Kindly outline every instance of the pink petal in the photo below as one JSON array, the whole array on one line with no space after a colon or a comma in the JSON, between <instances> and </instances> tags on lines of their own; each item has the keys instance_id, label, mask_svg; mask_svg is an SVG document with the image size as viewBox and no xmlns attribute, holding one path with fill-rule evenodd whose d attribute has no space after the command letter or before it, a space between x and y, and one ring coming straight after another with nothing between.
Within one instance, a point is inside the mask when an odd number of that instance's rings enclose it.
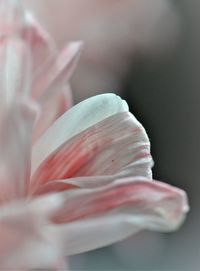
<instances>
[{"instance_id":1,"label":"pink petal","mask_svg":"<svg viewBox=\"0 0 200 271\"><path fill-rule=\"evenodd\" d=\"M43 28L40 24L34 17L31 13L26 11L25 16L25 22L23 28L22 36L23 38L30 47L32 52L33 58L33 73L34 71L35 80L45 72L45 68L46 69L50 67L48 66L54 58L57 52L55 43L48 33L45 28Z\"/></svg>"},{"instance_id":2,"label":"pink petal","mask_svg":"<svg viewBox=\"0 0 200 271\"><path fill-rule=\"evenodd\" d=\"M109 216L107 215L73 222L73 223L64 224L56 225L49 227L50 234L53 234L57 236L57 240L62 244L62 248L63 254L68 255L73 255L85 252L106 246L110 245L121 240L126 238L136 233L140 230L137 226L134 226L131 220L131 216L120 214L116 215L110 214Z\"/></svg>"},{"instance_id":3,"label":"pink petal","mask_svg":"<svg viewBox=\"0 0 200 271\"><path fill-rule=\"evenodd\" d=\"M54 43L52 39L48 33L39 23L30 12L26 11L22 5L21 1L11 0L1 0L0 7L0 13L1 17L0 22L0 32L2 36L7 37L15 37L17 36L24 40L25 43L32 49L32 53L34 57L34 71L41 69L41 64L44 65L44 63L52 58L56 52L56 48Z\"/></svg>"},{"instance_id":4,"label":"pink petal","mask_svg":"<svg viewBox=\"0 0 200 271\"><path fill-rule=\"evenodd\" d=\"M54 195L43 198L40 198L31 202L26 201L14 202L11 204L0 207L0 258L1 256L0 267L1 270L9 269L20 270L20 268L46 268L55 267L62 255L60 252L60 246L53 234L49 235L46 231L46 227L49 222L49 215L54 213L57 208L61 206L61 203L59 195Z\"/></svg>"},{"instance_id":5,"label":"pink petal","mask_svg":"<svg viewBox=\"0 0 200 271\"><path fill-rule=\"evenodd\" d=\"M104 120L93 126L71 139L48 158L40 167L33 177L33 184L35 185L39 183L41 185L47 183L48 181L66 179L74 177L87 176L112 175L118 174L129 167L129 174L132 176L142 176L151 177L151 173L152 159L150 153L150 143L145 131L141 124L136 120L132 114L128 112L119 113Z\"/></svg>"},{"instance_id":6,"label":"pink petal","mask_svg":"<svg viewBox=\"0 0 200 271\"><path fill-rule=\"evenodd\" d=\"M9 103L15 100L19 94L21 96L26 96L30 91L31 82L32 60L31 55L29 49L26 45L22 40L15 37L14 38L6 38L1 40L0 49L0 72L1 76L0 83L0 91L1 99L0 103Z\"/></svg>"},{"instance_id":7,"label":"pink petal","mask_svg":"<svg viewBox=\"0 0 200 271\"><path fill-rule=\"evenodd\" d=\"M4 36L12 36L20 33L22 29L23 26L24 12L20 1L12 0L1 0L0 3L0 29L1 37Z\"/></svg>"},{"instance_id":8,"label":"pink petal","mask_svg":"<svg viewBox=\"0 0 200 271\"><path fill-rule=\"evenodd\" d=\"M56 93L62 86L62 85L67 83L71 76L74 71L75 68L80 55L80 53L82 46L82 42L71 42L67 47L63 49L59 55L58 55L56 60L48 67L44 74L43 72L40 77L36 80L33 86L33 96L34 98L38 98L43 101L45 100Z\"/></svg>"},{"instance_id":9,"label":"pink petal","mask_svg":"<svg viewBox=\"0 0 200 271\"><path fill-rule=\"evenodd\" d=\"M160 231L172 231L178 228L184 220L185 215L188 210L187 199L184 191L180 190L169 185L154 181L152 182L147 179L141 178L130 179L131 178L118 181L105 187L91 190L86 189L76 190L71 190L62 194L66 197L65 205L53 220L60 225L50 228L57 236L58 240L63 243L63 250L69 255L86 251L111 244L131 235L139 230L144 229Z\"/></svg>"},{"instance_id":10,"label":"pink petal","mask_svg":"<svg viewBox=\"0 0 200 271\"><path fill-rule=\"evenodd\" d=\"M71 90L69 86L64 86L66 87L51 99L48 100L43 104L40 116L36 124L34 131L33 138L33 142L34 142L52 125L54 121L67 111L72 105L72 99Z\"/></svg>"},{"instance_id":11,"label":"pink petal","mask_svg":"<svg viewBox=\"0 0 200 271\"><path fill-rule=\"evenodd\" d=\"M185 193L181 190L160 182L153 181L138 177L136 178L130 178L124 179L103 187L91 190L71 190L66 193L66 203L62 210L56 214L55 219L56 223L67 223L85 218L101 215L117 209L121 210L121 208L131 208L131 212L136 213L139 217L145 215L148 219L148 224L145 226L150 229L164 230L172 230L180 225L183 219L183 215L188 210L186 197ZM138 221L138 226L143 228L143 221ZM153 220L150 224L151 218ZM154 224L156 222L160 222L158 223Z\"/></svg>"},{"instance_id":12,"label":"pink petal","mask_svg":"<svg viewBox=\"0 0 200 271\"><path fill-rule=\"evenodd\" d=\"M113 94L104 94L95 96L84 101L73 107L69 110L52 125L46 132L36 143L33 147L32 160L32 175L40 165L44 161L55 151L73 137L99 122L111 116L121 112L128 112L128 107L125 101L124 101L119 97Z\"/></svg>"},{"instance_id":13,"label":"pink petal","mask_svg":"<svg viewBox=\"0 0 200 271\"><path fill-rule=\"evenodd\" d=\"M1 155L0 160L0 185L1 189L0 194L0 202L18 197L24 196L27 188L26 186L30 175L30 156L31 142L32 130L35 119L37 112L37 107L31 102L17 102L16 100L16 104L12 104L7 108L1 108L0 113L0 151Z\"/></svg>"}]
</instances>

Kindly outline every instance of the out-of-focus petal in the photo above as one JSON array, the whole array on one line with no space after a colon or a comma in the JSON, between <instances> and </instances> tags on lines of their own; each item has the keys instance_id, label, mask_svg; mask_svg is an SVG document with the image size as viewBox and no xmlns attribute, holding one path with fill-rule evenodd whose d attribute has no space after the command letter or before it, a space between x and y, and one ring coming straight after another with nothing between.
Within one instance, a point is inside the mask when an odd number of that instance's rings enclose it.
<instances>
[{"instance_id":1,"label":"out-of-focus petal","mask_svg":"<svg viewBox=\"0 0 200 271\"><path fill-rule=\"evenodd\" d=\"M50 234L55 234L62 245L62 250L65 255L73 255L103 247L119 241L141 230L133 224L130 216L121 214L115 215L111 214L109 215L105 215L98 217L82 220L67 224L56 225L49 227Z\"/></svg>"},{"instance_id":2,"label":"out-of-focus petal","mask_svg":"<svg viewBox=\"0 0 200 271\"><path fill-rule=\"evenodd\" d=\"M68 259L67 257L63 257L62 259L57 262L53 269L50 270L54 270L59 271L61 270L70 271L71 269L69 268Z\"/></svg>"},{"instance_id":3,"label":"out-of-focus petal","mask_svg":"<svg viewBox=\"0 0 200 271\"><path fill-rule=\"evenodd\" d=\"M24 42L20 39L15 37L14 38L6 38L1 40L0 49L0 72L1 76L0 81L0 95L1 97L0 104L7 104L14 101L18 95L22 96L26 96L30 92L31 80L32 61L31 54L29 49Z\"/></svg>"},{"instance_id":4,"label":"out-of-focus petal","mask_svg":"<svg viewBox=\"0 0 200 271\"><path fill-rule=\"evenodd\" d=\"M131 176L143 176L151 178L151 172L152 160L150 152L150 145L149 140L143 127L130 112L122 112L105 119L84 131L70 140L63 146L45 160L33 177L33 185L39 184L41 185L47 183L48 181L66 179L74 177L86 176L111 175L119 173L128 166Z\"/></svg>"},{"instance_id":5,"label":"out-of-focus petal","mask_svg":"<svg viewBox=\"0 0 200 271\"><path fill-rule=\"evenodd\" d=\"M1 108L0 113L0 154L1 152L0 161L0 185L1 189L0 194L0 202L10 199L15 199L13 198L24 196L26 191L26 185L30 175L30 158L31 142L33 125L35 120L38 108L35 104L30 101L16 101L16 103L11 105L9 108Z\"/></svg>"},{"instance_id":6,"label":"out-of-focus petal","mask_svg":"<svg viewBox=\"0 0 200 271\"><path fill-rule=\"evenodd\" d=\"M53 214L62 203L60 196L57 194L40 198L33 201L24 200L24 201L13 202L12 204L6 205L1 207L0 218L0 251L1 255L0 268L5 268L11 270L20 270L20 268L49 268L55 266L61 257L59 245L54 234L49 235L46 231L46 226L49 221L49 216Z\"/></svg>"},{"instance_id":7,"label":"out-of-focus petal","mask_svg":"<svg viewBox=\"0 0 200 271\"><path fill-rule=\"evenodd\" d=\"M40 77L37 78L34 83L33 88L33 96L34 98L38 98L42 101L44 101L50 97L50 96L55 95L56 92L59 91L62 85L67 83L67 82L70 78L75 68L80 55L80 53L82 46L82 42L72 42L60 52L55 61L54 60L50 66L46 69L45 73L42 73Z\"/></svg>"},{"instance_id":8,"label":"out-of-focus petal","mask_svg":"<svg viewBox=\"0 0 200 271\"><path fill-rule=\"evenodd\" d=\"M48 66L54 58L57 52L55 43L45 28L43 28L30 12L26 11L25 14L25 20L23 28L22 36L24 40L28 43L32 51L33 59L33 67L34 79L37 80L38 78L49 66Z\"/></svg>"},{"instance_id":9,"label":"out-of-focus petal","mask_svg":"<svg viewBox=\"0 0 200 271\"><path fill-rule=\"evenodd\" d=\"M73 107L69 110L52 125L41 138L37 141L33 147L32 158L32 175L43 161L63 144L65 143L74 136L103 120L106 118L121 112L128 112L128 106L126 102L119 97L114 94L104 94L95 96L84 101Z\"/></svg>"},{"instance_id":10,"label":"out-of-focus petal","mask_svg":"<svg viewBox=\"0 0 200 271\"><path fill-rule=\"evenodd\" d=\"M53 99L49 99L43 104L40 116L36 123L34 130L33 137L33 142L34 142L52 125L55 121L57 119L67 111L72 105L72 96L70 87L68 85L63 87L63 90L58 93L51 98Z\"/></svg>"},{"instance_id":11,"label":"out-of-focus petal","mask_svg":"<svg viewBox=\"0 0 200 271\"><path fill-rule=\"evenodd\" d=\"M63 244L65 251L68 255L75 254L111 244L124 238L129 236L139 230L145 229L163 231L171 231L177 229L183 221L188 208L186 195L183 191L166 184L154 181L152 182L144 178L130 179L130 178L115 182L111 185L99 189L89 190L82 189L80 190L73 190L63 193L66 197L66 203L62 210L57 215L54 220L61 225L50 227L52 231ZM65 226L63 223L67 223Z\"/></svg>"},{"instance_id":12,"label":"out-of-focus petal","mask_svg":"<svg viewBox=\"0 0 200 271\"><path fill-rule=\"evenodd\" d=\"M33 60L34 74L38 74L39 72L44 71L45 66L57 53L55 44L53 40L48 33L39 23L30 12L25 10L21 2L22 1L10 0L1 0L0 3L0 37L17 37L22 39L31 49L32 53L34 57Z\"/></svg>"},{"instance_id":13,"label":"out-of-focus petal","mask_svg":"<svg viewBox=\"0 0 200 271\"><path fill-rule=\"evenodd\" d=\"M69 84L67 84L63 86L62 89L63 105L63 113L64 113L71 108L74 104L74 103L71 87Z\"/></svg>"},{"instance_id":14,"label":"out-of-focus petal","mask_svg":"<svg viewBox=\"0 0 200 271\"><path fill-rule=\"evenodd\" d=\"M0 3L0 35L1 39L3 36L15 36L20 34L23 26L24 20L24 13L23 8L21 4L21 1L11 0L1 0Z\"/></svg>"}]
</instances>

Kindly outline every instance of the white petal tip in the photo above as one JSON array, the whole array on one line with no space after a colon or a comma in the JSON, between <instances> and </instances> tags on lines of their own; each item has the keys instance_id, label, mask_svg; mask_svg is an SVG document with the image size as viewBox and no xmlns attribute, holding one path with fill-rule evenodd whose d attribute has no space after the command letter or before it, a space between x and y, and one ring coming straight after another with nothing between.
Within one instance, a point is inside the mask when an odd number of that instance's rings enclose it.
<instances>
[{"instance_id":1,"label":"white petal tip","mask_svg":"<svg viewBox=\"0 0 200 271\"><path fill-rule=\"evenodd\" d=\"M77 41L74 41L70 42L69 46L73 47L75 51L76 48L78 50L82 48L84 44L85 43L81 40Z\"/></svg>"},{"instance_id":2,"label":"white petal tip","mask_svg":"<svg viewBox=\"0 0 200 271\"><path fill-rule=\"evenodd\" d=\"M71 57L72 56L71 60L73 61L77 59L79 59L79 57L82 51L84 43L82 42L84 41L72 41L74 42L70 42L67 47L67 51L70 52Z\"/></svg>"}]
</instances>

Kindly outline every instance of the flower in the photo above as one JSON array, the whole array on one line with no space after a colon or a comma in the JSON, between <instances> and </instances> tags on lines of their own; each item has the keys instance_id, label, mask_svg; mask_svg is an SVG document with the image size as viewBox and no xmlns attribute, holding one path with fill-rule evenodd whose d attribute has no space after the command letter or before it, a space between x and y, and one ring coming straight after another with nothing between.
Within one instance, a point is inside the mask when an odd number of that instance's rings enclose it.
<instances>
[{"instance_id":1,"label":"flower","mask_svg":"<svg viewBox=\"0 0 200 271\"><path fill-rule=\"evenodd\" d=\"M32 83L32 88L31 95L33 99L38 101L42 107L40 118L37 122L37 127L34 132L34 142L48 127L52 122L69 108L72 104L72 99L71 92L68 81L73 72L79 57L82 45L82 42L72 42L68 44L59 52L53 40L47 31L43 28L29 11L26 11L23 15L23 8L17 1L11 0L6 1L1 1L0 15L1 15L0 27L1 43L1 63L6 61L5 55L9 54L9 49L17 51L21 58L15 61L22 61L21 73L27 73L30 68L32 72L31 78L28 78L29 82L25 82L25 84ZM27 61L27 54L32 53L32 58ZM9 37L9 39L5 39L4 37Z\"/></svg>"},{"instance_id":2,"label":"flower","mask_svg":"<svg viewBox=\"0 0 200 271\"><path fill-rule=\"evenodd\" d=\"M52 51L52 43L48 35L28 13L24 11L19 2L15 0L1 0L0 12L7 16L1 17L0 30L1 37L0 44L0 162L0 268L30 269L35 268L63 268L64 256L75 254L111 244L143 229L166 231L176 230L181 224L188 209L186 195L182 190L157 181L152 181L151 171L152 163L149 140L143 127L129 111L127 103L114 94L105 94L90 98L71 108L59 117L66 106L62 104L63 91L74 68L79 54L80 44L72 43L56 59L56 53ZM46 118L51 112L51 106L59 110L46 123ZM34 144L32 139L34 135Z\"/></svg>"}]
</instances>

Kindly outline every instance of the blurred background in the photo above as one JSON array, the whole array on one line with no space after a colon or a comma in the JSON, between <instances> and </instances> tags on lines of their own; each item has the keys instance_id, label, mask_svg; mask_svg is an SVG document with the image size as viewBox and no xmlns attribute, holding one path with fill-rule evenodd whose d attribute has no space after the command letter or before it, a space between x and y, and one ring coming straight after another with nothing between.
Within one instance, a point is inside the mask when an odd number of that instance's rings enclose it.
<instances>
[{"instance_id":1,"label":"blurred background","mask_svg":"<svg viewBox=\"0 0 200 271\"><path fill-rule=\"evenodd\" d=\"M76 102L95 94L106 92L117 92L128 101L131 110L144 125L151 140L155 165L153 171L155 179L162 180L186 190L189 196L191 210L183 227L175 233L165 234L146 232L142 232L124 241L109 247L72 257L70 261L72 270L187 270L200 270L200 215L199 211L200 199L199 163L200 139L200 51L200 1L196 0L66 0L25 0L25 4L34 11L36 15L54 37L60 47L70 40L82 39L85 43L85 48L78 68L72 80L73 91Z\"/></svg>"}]
</instances>

